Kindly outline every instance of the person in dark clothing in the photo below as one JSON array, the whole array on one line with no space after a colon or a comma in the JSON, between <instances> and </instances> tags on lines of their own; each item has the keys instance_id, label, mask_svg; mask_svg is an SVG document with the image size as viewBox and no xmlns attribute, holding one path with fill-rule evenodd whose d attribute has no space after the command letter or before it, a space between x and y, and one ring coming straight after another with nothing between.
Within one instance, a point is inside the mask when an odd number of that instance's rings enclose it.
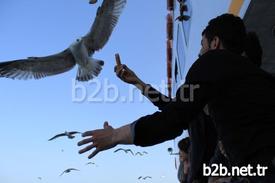
<instances>
[{"instance_id":1,"label":"person in dark clothing","mask_svg":"<svg viewBox=\"0 0 275 183\"><path fill-rule=\"evenodd\" d=\"M179 156L180 164L178 170L178 179L180 183L187 183L188 181L187 176L188 178L190 164L189 155L190 142L190 138L188 137L181 139L178 143L179 152Z\"/></svg>"},{"instance_id":2,"label":"person in dark clothing","mask_svg":"<svg viewBox=\"0 0 275 183\"><path fill-rule=\"evenodd\" d=\"M211 118L214 122L218 137L222 141L229 160L230 164L234 166L246 166L249 164L254 167L258 164L269 167L264 177L257 176L248 178L253 182L272 183L275 178L274 168L272 162L275 152L275 117L274 113L275 107L275 83L274 79L271 75L260 69L250 61L241 55L244 50L244 43L246 35L245 27L242 20L238 17L228 14L224 14L211 20L203 32L202 42L201 57L196 60L188 72L185 82L177 91L176 98L163 108L164 109L153 114L142 117L134 122L116 129L112 128L106 121L103 129L88 131L83 133L83 137L89 137L77 143L78 145L91 144L80 150L80 154L95 148L89 157L90 158L94 156L99 152L113 147L119 144L133 144L141 146L148 146L157 144L172 139L181 134L183 129L187 129L192 122L207 104Z\"/></svg>"},{"instance_id":3,"label":"person in dark clothing","mask_svg":"<svg viewBox=\"0 0 275 183\"><path fill-rule=\"evenodd\" d=\"M258 35L254 32L248 32L246 38L245 44L244 51L242 55L248 58L252 63L256 64L256 66L260 67L262 63L262 53L263 55L262 47L259 40ZM217 164L215 165L221 164L229 169L232 168L222 144L220 140L218 142L214 156L211 158L210 162L210 166L213 164ZM231 182L235 181L237 183L245 183L248 181L244 178L236 177L231 177ZM221 177L211 177L208 179L208 183L211 183L217 181L223 180L229 178ZM212 169L213 171L213 166Z\"/></svg>"},{"instance_id":4,"label":"person in dark clothing","mask_svg":"<svg viewBox=\"0 0 275 183\"><path fill-rule=\"evenodd\" d=\"M244 49L244 56L248 57L251 62L255 64L259 67L261 66L262 62L262 58L263 52L258 35L254 32L248 32L246 37Z\"/></svg>"}]
</instances>

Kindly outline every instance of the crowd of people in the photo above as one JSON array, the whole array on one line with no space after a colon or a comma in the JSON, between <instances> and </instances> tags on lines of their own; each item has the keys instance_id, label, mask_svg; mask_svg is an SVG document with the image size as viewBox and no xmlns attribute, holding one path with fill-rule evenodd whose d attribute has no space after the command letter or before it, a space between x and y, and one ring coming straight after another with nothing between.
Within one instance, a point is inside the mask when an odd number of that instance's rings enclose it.
<instances>
[{"instance_id":1,"label":"crowd of people","mask_svg":"<svg viewBox=\"0 0 275 183\"><path fill-rule=\"evenodd\" d=\"M275 183L275 168L272 162L275 155L275 80L271 75L260 68L263 50L261 48L259 40L255 33L248 33L241 18L230 14L223 14L211 20L202 32L201 48L199 56L186 75L185 82L178 90L174 99L170 98L160 93L150 85L144 82L130 69L125 65L118 65L115 69L117 76L124 82L134 85L160 110L150 115L144 116L124 126L115 129L106 121L102 129L93 130L83 133L84 139L79 142L78 146L88 145L78 152L82 153L93 150L89 156L91 158L101 151L109 149L119 144L133 144L139 146L149 146L161 143L181 135L184 130L188 130L190 136L179 142L180 156L181 163L178 175L180 182L197 183L216 183L220 182L243 183L247 182L254 183ZM256 174L226 175L217 174L216 176L206 175L206 166L214 167L213 172L222 169L210 165L222 165L230 170L231 167L239 167L240 169L251 166L254 171L259 165L267 168L263 175L256 171Z\"/></svg>"}]
</instances>

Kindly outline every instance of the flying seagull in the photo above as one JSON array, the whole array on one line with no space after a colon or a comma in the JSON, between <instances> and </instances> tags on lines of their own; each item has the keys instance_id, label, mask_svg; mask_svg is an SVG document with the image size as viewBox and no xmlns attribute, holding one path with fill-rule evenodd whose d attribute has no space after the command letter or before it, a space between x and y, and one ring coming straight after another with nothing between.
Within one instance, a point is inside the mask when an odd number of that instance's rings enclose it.
<instances>
[{"instance_id":1,"label":"flying seagull","mask_svg":"<svg viewBox=\"0 0 275 183\"><path fill-rule=\"evenodd\" d=\"M79 170L74 168L71 168L67 169L60 174L61 177L64 173L70 173L73 169L75 171L79 171Z\"/></svg>"},{"instance_id":2,"label":"flying seagull","mask_svg":"<svg viewBox=\"0 0 275 183\"><path fill-rule=\"evenodd\" d=\"M152 179L151 178L153 177L149 176L145 176L147 177L143 177L144 180L148 178Z\"/></svg>"},{"instance_id":3,"label":"flying seagull","mask_svg":"<svg viewBox=\"0 0 275 183\"><path fill-rule=\"evenodd\" d=\"M78 65L78 69L77 73L76 80L81 81L86 81L90 80L99 75L100 72L104 63L102 60L92 58L92 55L97 51L104 47L108 40L115 26L122 11L126 4L126 0L104 0L101 6L97 10L96 16L92 26L87 34L80 39L78 39L66 49L62 52L47 56L43 57L28 57L27 59L23 59L10 61L0 63L0 77L4 77L14 79L38 79L49 76L60 74L70 70L76 65ZM95 2L94 0L90 2Z\"/></svg>"},{"instance_id":4,"label":"flying seagull","mask_svg":"<svg viewBox=\"0 0 275 183\"><path fill-rule=\"evenodd\" d=\"M141 180L139 179L147 180L145 179L150 178L151 180L152 177L151 176L147 176L143 177L144 176L139 176L138 179Z\"/></svg>"},{"instance_id":5,"label":"flying seagull","mask_svg":"<svg viewBox=\"0 0 275 183\"><path fill-rule=\"evenodd\" d=\"M89 3L92 4L93 4L97 3L97 0L90 0Z\"/></svg>"},{"instance_id":6,"label":"flying seagull","mask_svg":"<svg viewBox=\"0 0 275 183\"><path fill-rule=\"evenodd\" d=\"M115 153L119 151L124 151L126 153L130 152L134 157L134 154L132 150L130 149L126 149L120 148L118 149L117 149L113 152Z\"/></svg>"},{"instance_id":7,"label":"flying seagull","mask_svg":"<svg viewBox=\"0 0 275 183\"><path fill-rule=\"evenodd\" d=\"M136 157L138 155L143 156L143 153L139 152L136 152L135 155Z\"/></svg>"},{"instance_id":8,"label":"flying seagull","mask_svg":"<svg viewBox=\"0 0 275 183\"><path fill-rule=\"evenodd\" d=\"M65 131L64 133L58 134L48 140L49 141L53 140L60 137L66 136L70 139L71 139L75 138L75 134L81 134L81 132L73 131L69 132Z\"/></svg>"},{"instance_id":9,"label":"flying seagull","mask_svg":"<svg viewBox=\"0 0 275 183\"><path fill-rule=\"evenodd\" d=\"M97 167L99 166L93 162L88 162L84 165L95 165Z\"/></svg>"},{"instance_id":10,"label":"flying seagull","mask_svg":"<svg viewBox=\"0 0 275 183\"><path fill-rule=\"evenodd\" d=\"M139 155L142 156L146 154L149 154L145 151L141 152L137 152L136 151L135 156Z\"/></svg>"}]
</instances>

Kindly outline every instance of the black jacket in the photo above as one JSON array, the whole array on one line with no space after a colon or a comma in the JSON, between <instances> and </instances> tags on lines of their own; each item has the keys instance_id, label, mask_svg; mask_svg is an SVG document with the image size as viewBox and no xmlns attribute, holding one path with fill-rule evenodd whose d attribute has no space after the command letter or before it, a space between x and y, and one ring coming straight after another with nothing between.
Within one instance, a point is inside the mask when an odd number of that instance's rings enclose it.
<instances>
[{"instance_id":1,"label":"black jacket","mask_svg":"<svg viewBox=\"0 0 275 183\"><path fill-rule=\"evenodd\" d=\"M214 154L217 142L217 136L216 131L214 125L209 116L207 116L202 110L197 117L193 121L189 126L188 131L191 140L190 151L190 169L188 174L188 178L189 182L196 180L201 183L207 182L207 177L204 177L202 171L203 163L208 164ZM147 97L155 106L159 108L160 111L164 109L166 105L170 103L172 99L164 95L148 84L147 87L143 93L143 95Z\"/></svg>"},{"instance_id":2,"label":"black jacket","mask_svg":"<svg viewBox=\"0 0 275 183\"><path fill-rule=\"evenodd\" d=\"M187 129L202 110L205 105L209 105L211 119L214 121L218 135L222 142L232 165L241 165L249 163L270 163L275 153L275 87L275 83L274 78L244 58L224 50L214 50L206 53L194 63L187 74L185 84L181 86L177 92L176 98L163 108L161 112L157 112L151 115L144 116L137 121L135 127L135 135L134 144L142 146L148 146L160 143L164 141L172 139L181 134L183 129ZM199 86L194 92L193 101L182 100L181 95L184 99L192 97L188 89L186 92L186 85Z\"/></svg>"}]
</instances>

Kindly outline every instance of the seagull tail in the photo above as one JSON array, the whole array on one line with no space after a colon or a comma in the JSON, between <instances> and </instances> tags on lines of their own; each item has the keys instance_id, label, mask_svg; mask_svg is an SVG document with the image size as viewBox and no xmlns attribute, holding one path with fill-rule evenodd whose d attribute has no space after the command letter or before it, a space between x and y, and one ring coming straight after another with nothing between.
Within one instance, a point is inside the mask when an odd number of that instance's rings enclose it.
<instances>
[{"instance_id":1,"label":"seagull tail","mask_svg":"<svg viewBox=\"0 0 275 183\"><path fill-rule=\"evenodd\" d=\"M102 67L104 64L104 62L100 60L96 60L89 58L89 61L87 66L83 67L80 65L79 64L76 80L81 81L88 81L99 75L102 69Z\"/></svg>"}]
</instances>

